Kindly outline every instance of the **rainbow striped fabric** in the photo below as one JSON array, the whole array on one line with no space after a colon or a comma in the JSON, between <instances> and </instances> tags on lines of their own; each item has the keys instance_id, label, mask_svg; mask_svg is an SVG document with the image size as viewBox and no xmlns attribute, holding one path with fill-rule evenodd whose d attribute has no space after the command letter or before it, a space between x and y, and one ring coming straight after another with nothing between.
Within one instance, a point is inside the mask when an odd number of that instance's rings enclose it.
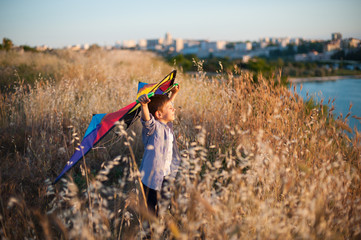
<instances>
[{"instance_id":1,"label":"rainbow striped fabric","mask_svg":"<svg viewBox=\"0 0 361 240\"><path fill-rule=\"evenodd\" d=\"M92 149L109 131L113 129L117 121L124 121L127 129L137 119L140 112L140 104L135 101L123 108L115 112L106 114L97 114L93 115L93 116L80 145L67 163L63 170L55 180L54 184L59 181L64 174L69 170ZM174 85L174 81L176 76L176 69L169 74L165 78L159 82L154 84L139 82L138 87L138 91L137 98L142 95L150 93L161 94L168 94L171 89Z\"/></svg>"}]
</instances>

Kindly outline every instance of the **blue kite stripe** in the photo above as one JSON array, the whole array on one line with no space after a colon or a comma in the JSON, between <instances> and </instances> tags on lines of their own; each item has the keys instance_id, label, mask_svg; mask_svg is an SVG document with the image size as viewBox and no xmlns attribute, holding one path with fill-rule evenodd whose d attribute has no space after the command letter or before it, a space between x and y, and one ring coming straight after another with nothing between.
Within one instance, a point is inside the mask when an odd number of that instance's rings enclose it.
<instances>
[{"instance_id":1,"label":"blue kite stripe","mask_svg":"<svg viewBox=\"0 0 361 240\"><path fill-rule=\"evenodd\" d=\"M163 94L163 91L159 89L157 89L155 93L156 94Z\"/></svg>"},{"instance_id":2,"label":"blue kite stripe","mask_svg":"<svg viewBox=\"0 0 361 240\"><path fill-rule=\"evenodd\" d=\"M56 179L54 182L54 184L71 168L84 156L92 149L94 141L95 140L97 136L97 132L100 127L99 124L96 129L95 129L84 138L83 139L80 146L77 148L80 150L76 150L61 173ZM79 147L82 146L83 146L83 148Z\"/></svg>"},{"instance_id":3,"label":"blue kite stripe","mask_svg":"<svg viewBox=\"0 0 361 240\"><path fill-rule=\"evenodd\" d=\"M144 86L148 85L148 83L140 82L138 82L138 87L137 94Z\"/></svg>"},{"instance_id":4,"label":"blue kite stripe","mask_svg":"<svg viewBox=\"0 0 361 240\"><path fill-rule=\"evenodd\" d=\"M83 139L94 130L97 128L98 124L102 123L101 122L101 121L106 114L106 113L102 114L94 114L88 127L83 138Z\"/></svg>"}]
</instances>

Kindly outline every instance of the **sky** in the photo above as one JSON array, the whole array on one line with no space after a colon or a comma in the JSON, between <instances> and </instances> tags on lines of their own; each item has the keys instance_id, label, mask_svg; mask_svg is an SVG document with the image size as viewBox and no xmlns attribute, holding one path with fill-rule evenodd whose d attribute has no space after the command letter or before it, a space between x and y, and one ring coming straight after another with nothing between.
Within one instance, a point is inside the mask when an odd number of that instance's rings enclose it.
<instances>
[{"instance_id":1,"label":"sky","mask_svg":"<svg viewBox=\"0 0 361 240\"><path fill-rule=\"evenodd\" d=\"M78 44L114 45L116 41L130 40L153 39L164 37L166 32L170 33L174 38L235 41L258 40L264 37L283 37L330 40L332 32L340 32L344 38L352 37L361 39L361 0L216 0L184 0L180 1L166 0L105 0L101 1L86 0L0 0L0 38L10 38L15 45L27 45L31 46L44 45L55 48Z\"/></svg>"}]
</instances>

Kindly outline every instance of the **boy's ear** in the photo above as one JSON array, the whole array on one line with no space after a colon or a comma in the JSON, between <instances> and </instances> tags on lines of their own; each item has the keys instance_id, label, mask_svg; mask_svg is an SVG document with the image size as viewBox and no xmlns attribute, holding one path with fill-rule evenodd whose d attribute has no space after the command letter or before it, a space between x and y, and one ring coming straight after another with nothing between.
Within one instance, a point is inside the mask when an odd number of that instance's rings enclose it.
<instances>
[{"instance_id":1,"label":"boy's ear","mask_svg":"<svg viewBox=\"0 0 361 240\"><path fill-rule=\"evenodd\" d=\"M155 118L157 119L161 118L161 113L158 109L155 113Z\"/></svg>"}]
</instances>

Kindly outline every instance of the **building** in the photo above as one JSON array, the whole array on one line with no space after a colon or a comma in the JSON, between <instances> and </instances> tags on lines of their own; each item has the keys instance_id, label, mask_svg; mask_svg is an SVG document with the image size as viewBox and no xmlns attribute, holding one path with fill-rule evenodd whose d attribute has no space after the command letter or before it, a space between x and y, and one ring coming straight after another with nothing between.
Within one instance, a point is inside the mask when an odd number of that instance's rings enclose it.
<instances>
[{"instance_id":1,"label":"building","mask_svg":"<svg viewBox=\"0 0 361 240\"><path fill-rule=\"evenodd\" d=\"M299 38L294 38L290 39L290 44L292 44L298 46L300 43L301 39Z\"/></svg>"},{"instance_id":2,"label":"building","mask_svg":"<svg viewBox=\"0 0 361 240\"><path fill-rule=\"evenodd\" d=\"M147 40L143 39L142 39L138 41L138 48L141 50L146 50L147 48Z\"/></svg>"},{"instance_id":3,"label":"building","mask_svg":"<svg viewBox=\"0 0 361 240\"><path fill-rule=\"evenodd\" d=\"M90 47L91 46L87 43L86 43L82 45L81 48L83 50L88 50Z\"/></svg>"},{"instance_id":4,"label":"building","mask_svg":"<svg viewBox=\"0 0 361 240\"><path fill-rule=\"evenodd\" d=\"M75 44L77 45L68 46L67 48L73 51L77 51L81 50L81 45L79 44Z\"/></svg>"},{"instance_id":5,"label":"building","mask_svg":"<svg viewBox=\"0 0 361 240\"><path fill-rule=\"evenodd\" d=\"M119 49L123 46L122 45L120 41L116 41L114 47L114 48Z\"/></svg>"},{"instance_id":6,"label":"building","mask_svg":"<svg viewBox=\"0 0 361 240\"><path fill-rule=\"evenodd\" d=\"M227 41L218 41L210 42L207 40L201 40L199 46L200 44L200 49L206 51L213 52L223 50L227 49L226 48Z\"/></svg>"},{"instance_id":7,"label":"building","mask_svg":"<svg viewBox=\"0 0 361 240\"><path fill-rule=\"evenodd\" d=\"M307 54L303 53L304 54L296 54L294 57L294 59L296 62L305 61L307 60Z\"/></svg>"},{"instance_id":8,"label":"building","mask_svg":"<svg viewBox=\"0 0 361 240\"><path fill-rule=\"evenodd\" d=\"M147 40L147 50L158 51L162 50L163 49L163 45L164 39L162 38L158 39L153 39Z\"/></svg>"},{"instance_id":9,"label":"building","mask_svg":"<svg viewBox=\"0 0 361 240\"><path fill-rule=\"evenodd\" d=\"M342 34L340 33L332 33L331 35L331 39L332 41L341 40L342 38Z\"/></svg>"},{"instance_id":10,"label":"building","mask_svg":"<svg viewBox=\"0 0 361 240\"><path fill-rule=\"evenodd\" d=\"M226 49L227 41L216 41L215 43L214 41L215 47L215 48L218 52L220 50L224 50Z\"/></svg>"},{"instance_id":11,"label":"building","mask_svg":"<svg viewBox=\"0 0 361 240\"><path fill-rule=\"evenodd\" d=\"M197 54L199 50L199 46L191 46L185 45L185 46L181 51L181 53L185 55L192 54Z\"/></svg>"},{"instance_id":12,"label":"building","mask_svg":"<svg viewBox=\"0 0 361 240\"><path fill-rule=\"evenodd\" d=\"M259 47L262 48L266 48L270 43L270 39L267 37L265 38L261 38L259 41Z\"/></svg>"},{"instance_id":13,"label":"building","mask_svg":"<svg viewBox=\"0 0 361 240\"><path fill-rule=\"evenodd\" d=\"M184 43L183 39L176 39L174 42L175 51L178 52L180 52L183 48L184 50Z\"/></svg>"},{"instance_id":14,"label":"building","mask_svg":"<svg viewBox=\"0 0 361 240\"><path fill-rule=\"evenodd\" d=\"M259 45L261 49L262 48L265 48L270 44L267 42L261 41Z\"/></svg>"},{"instance_id":15,"label":"building","mask_svg":"<svg viewBox=\"0 0 361 240\"><path fill-rule=\"evenodd\" d=\"M353 38L350 38L342 40L342 48L358 48L360 45L361 40Z\"/></svg>"},{"instance_id":16,"label":"building","mask_svg":"<svg viewBox=\"0 0 361 240\"><path fill-rule=\"evenodd\" d=\"M130 48L135 48L136 46L136 41L132 40L124 40L122 43L122 47L127 49Z\"/></svg>"},{"instance_id":17,"label":"building","mask_svg":"<svg viewBox=\"0 0 361 240\"><path fill-rule=\"evenodd\" d=\"M173 44L172 36L167 32L165 36L164 43L163 42L164 46L169 46Z\"/></svg>"},{"instance_id":18,"label":"building","mask_svg":"<svg viewBox=\"0 0 361 240\"><path fill-rule=\"evenodd\" d=\"M294 60L299 62L300 61L317 61L326 60L330 60L333 53L332 52L328 52L320 53L316 51L310 51L312 52L301 54L297 54L294 56Z\"/></svg>"},{"instance_id":19,"label":"building","mask_svg":"<svg viewBox=\"0 0 361 240\"><path fill-rule=\"evenodd\" d=\"M278 41L278 43L281 47L285 48L290 42L290 38L288 37L284 37L286 38L280 38Z\"/></svg>"},{"instance_id":20,"label":"building","mask_svg":"<svg viewBox=\"0 0 361 240\"><path fill-rule=\"evenodd\" d=\"M40 46L36 46L36 50L39 51L45 51L49 49L50 48L46 45L42 45Z\"/></svg>"},{"instance_id":21,"label":"building","mask_svg":"<svg viewBox=\"0 0 361 240\"><path fill-rule=\"evenodd\" d=\"M198 46L200 45L200 41L198 40L184 40L184 48L185 48L191 47Z\"/></svg>"},{"instance_id":22,"label":"building","mask_svg":"<svg viewBox=\"0 0 361 240\"><path fill-rule=\"evenodd\" d=\"M333 40L325 44L325 48L324 46L326 52L333 51L341 49L341 40Z\"/></svg>"},{"instance_id":23,"label":"building","mask_svg":"<svg viewBox=\"0 0 361 240\"><path fill-rule=\"evenodd\" d=\"M234 48L235 48L236 51L241 51L243 52L252 50L252 43L250 42L247 42L243 43L236 43Z\"/></svg>"},{"instance_id":24,"label":"building","mask_svg":"<svg viewBox=\"0 0 361 240\"><path fill-rule=\"evenodd\" d=\"M267 44L270 42L270 38L268 37L264 37L266 38L262 38L261 37L260 42L268 43Z\"/></svg>"}]
</instances>

